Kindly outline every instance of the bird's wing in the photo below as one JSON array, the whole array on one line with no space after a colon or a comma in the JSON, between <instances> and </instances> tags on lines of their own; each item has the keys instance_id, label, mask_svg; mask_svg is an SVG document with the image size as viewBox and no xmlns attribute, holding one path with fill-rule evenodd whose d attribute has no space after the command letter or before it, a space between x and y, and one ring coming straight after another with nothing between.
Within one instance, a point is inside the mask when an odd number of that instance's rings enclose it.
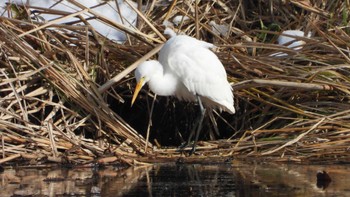
<instances>
[{"instance_id":1,"label":"bird's wing","mask_svg":"<svg viewBox=\"0 0 350 197\"><path fill-rule=\"evenodd\" d=\"M230 85L227 81L227 76L224 68L222 64L216 55L207 48L199 47L181 47L181 49L173 51L169 54L167 64L165 69L177 75L180 80L189 91L190 92L195 95L199 95L209 99L210 100L225 106L228 105L233 105L233 96Z\"/></svg>"}]
</instances>

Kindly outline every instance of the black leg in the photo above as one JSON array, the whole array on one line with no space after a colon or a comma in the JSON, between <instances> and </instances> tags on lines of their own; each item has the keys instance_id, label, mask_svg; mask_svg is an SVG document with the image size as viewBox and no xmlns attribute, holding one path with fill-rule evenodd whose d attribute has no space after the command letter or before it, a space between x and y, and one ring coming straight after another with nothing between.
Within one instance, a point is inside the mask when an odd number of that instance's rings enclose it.
<instances>
[{"instance_id":1,"label":"black leg","mask_svg":"<svg viewBox=\"0 0 350 197\"><path fill-rule=\"evenodd\" d=\"M190 144L191 144L191 142L192 138L195 133L197 129L197 127L201 117L199 115L195 120L189 136L188 135L187 141L186 141L179 146L180 151L185 148Z\"/></svg>"},{"instance_id":2,"label":"black leg","mask_svg":"<svg viewBox=\"0 0 350 197\"><path fill-rule=\"evenodd\" d=\"M206 110L203 105L199 96L197 96L198 104L199 102L200 112L200 116L197 117L195 121L195 123L188 138L186 142L179 146L180 151L186 147L190 144L193 136L195 135L195 137L192 148L189 154L190 155L191 155L195 152L196 148L196 146L199 136L200 132L202 128L202 124L205 114Z\"/></svg>"},{"instance_id":3,"label":"black leg","mask_svg":"<svg viewBox=\"0 0 350 197\"><path fill-rule=\"evenodd\" d=\"M203 106L203 105L199 96L197 96L197 98L200 108L200 116L198 120L197 125L196 133L194 141L192 148L191 152L190 150L190 155L191 155L195 152L196 148L196 146L199 136L200 132L202 128L202 124L205 114L206 110ZM192 139L193 133L193 132L192 132L190 136ZM195 129L196 127L193 128ZM194 131L196 130L192 130Z\"/></svg>"},{"instance_id":4,"label":"black leg","mask_svg":"<svg viewBox=\"0 0 350 197\"><path fill-rule=\"evenodd\" d=\"M198 128L200 120L200 118L202 117L198 116L195 121L195 123L188 138L186 145L187 143L187 145L190 144L193 136L196 132L196 131Z\"/></svg>"}]
</instances>

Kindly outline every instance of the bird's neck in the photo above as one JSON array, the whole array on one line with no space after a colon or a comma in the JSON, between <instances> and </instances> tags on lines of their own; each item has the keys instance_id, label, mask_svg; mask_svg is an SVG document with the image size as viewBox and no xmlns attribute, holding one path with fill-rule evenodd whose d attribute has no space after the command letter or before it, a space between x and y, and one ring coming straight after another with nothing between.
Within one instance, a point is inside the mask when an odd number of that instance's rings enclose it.
<instances>
[{"instance_id":1,"label":"bird's neck","mask_svg":"<svg viewBox=\"0 0 350 197\"><path fill-rule=\"evenodd\" d=\"M162 67L161 70L159 70L153 75L148 84L149 84L149 88L156 94L162 96L170 96L175 94L176 89L178 85L178 81L176 76L170 73L164 72Z\"/></svg>"}]
</instances>

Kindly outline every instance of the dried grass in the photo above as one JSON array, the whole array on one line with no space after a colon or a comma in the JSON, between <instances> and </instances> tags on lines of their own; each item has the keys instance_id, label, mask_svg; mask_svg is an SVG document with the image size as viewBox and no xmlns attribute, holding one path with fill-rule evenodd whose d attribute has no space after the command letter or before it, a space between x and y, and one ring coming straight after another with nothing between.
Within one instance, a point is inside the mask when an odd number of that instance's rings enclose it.
<instances>
[{"instance_id":1,"label":"dried grass","mask_svg":"<svg viewBox=\"0 0 350 197\"><path fill-rule=\"evenodd\" d=\"M190 1L175 1L171 4L165 2L157 3L151 1L146 12L139 17L138 30L132 30L108 20L89 9L82 7L82 11L71 14L65 13L65 17L74 17L86 12L93 14L98 19L128 33L130 40L124 45L116 44L98 35L86 20L82 26L65 24L59 25L54 21L47 23L41 23L26 17L19 19L0 17L0 122L1 154L0 164L20 158L35 163L51 162L66 163L88 163L102 157L112 158L111 161L120 161L132 164L134 159L141 160L151 160L141 156L152 156L152 161L169 160L183 156L174 148L155 147L149 143L150 148L145 151L146 140L126 122L121 117L118 110L112 111L111 106L118 102L117 107L128 108L134 83L131 72L139 62L149 58L159 50L164 39L162 22L166 19L170 20L177 15L187 15L189 19L180 23L175 30L213 43L218 46L217 53L225 66L230 80L233 84L237 111L235 116L223 116L230 129L226 131L227 138L219 140L201 141L197 150L200 156L187 157L186 159L206 157L230 157L265 156L280 161L324 161L337 162L349 160L349 137L350 133L349 114L349 66L349 50L348 5L343 1L335 1L324 3L324 1L258 1L260 2L217 0L219 1L202 1L197 5ZM306 44L302 50L298 51L274 44L279 32L286 29L302 29L314 33L310 39L304 38ZM227 35L219 35L209 26L210 21L230 26ZM290 56L277 58L269 55L281 50ZM141 99L141 103L146 106L147 99ZM158 105L167 105L159 101ZM176 105L177 101L169 101ZM43 10L49 12L54 10Z\"/></svg>"}]
</instances>

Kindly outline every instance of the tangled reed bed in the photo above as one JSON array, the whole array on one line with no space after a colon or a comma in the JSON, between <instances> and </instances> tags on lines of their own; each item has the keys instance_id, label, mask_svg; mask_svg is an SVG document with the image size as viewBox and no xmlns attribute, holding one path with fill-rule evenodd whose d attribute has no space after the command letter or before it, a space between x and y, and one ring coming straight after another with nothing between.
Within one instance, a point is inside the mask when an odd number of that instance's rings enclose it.
<instances>
[{"instance_id":1,"label":"tangled reed bed","mask_svg":"<svg viewBox=\"0 0 350 197\"><path fill-rule=\"evenodd\" d=\"M148 100L145 93L135 108L130 108L130 100L134 85L132 70L136 67L138 62L146 60L156 53L166 39L162 33L164 29L164 21L171 21L178 15L188 16L172 27L176 31L211 42L218 46L216 53L222 61L233 86L237 113L233 116L217 115L221 136L205 135L197 148L198 155L184 158L190 161L197 161L204 157L214 158L239 157L262 157L280 161L311 162L321 161L330 162L349 161L349 93L349 48L348 5L342 1L323 2L319 1L261 1L257 3L246 1L220 1L200 1L197 6L194 1L150 1L139 17L137 29L130 29L115 23L82 6L82 11L64 15L71 17L87 12L103 22L127 32L129 39L125 44L118 44L101 36L85 20L83 25L59 24L54 21L46 23L32 19L28 8L22 7L28 14L18 18L0 17L0 121L1 155L0 163L23 160L33 164L51 162L80 164L98 161L102 163L119 162L134 163L140 161L171 161L183 156L176 148L163 148L167 143L175 138L179 141L186 135L186 127L170 129L164 126L168 121L189 126L191 119L176 122L181 112L175 109L167 113L161 111L172 106L191 111L188 106L174 100L165 101L161 99L155 104L161 107L153 115L153 125L161 120L156 117L169 116L165 123L151 128L151 140L146 139L146 130L148 119L147 105ZM303 39L307 44L299 51L275 44L278 35L285 29L300 29L306 32L312 31L312 37ZM289 54L283 57L270 56L278 50ZM162 135L167 140L159 142L158 135ZM213 26L214 22L222 26Z\"/></svg>"}]
</instances>

